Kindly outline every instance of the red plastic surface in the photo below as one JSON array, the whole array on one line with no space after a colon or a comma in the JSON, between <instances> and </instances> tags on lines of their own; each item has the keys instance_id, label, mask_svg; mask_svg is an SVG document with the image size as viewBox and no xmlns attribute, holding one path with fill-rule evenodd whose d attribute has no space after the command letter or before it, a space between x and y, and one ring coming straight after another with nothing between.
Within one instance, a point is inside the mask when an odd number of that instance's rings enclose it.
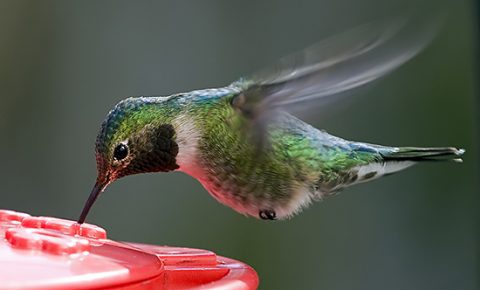
<instances>
[{"instance_id":1,"label":"red plastic surface","mask_svg":"<svg viewBox=\"0 0 480 290\"><path fill-rule=\"evenodd\" d=\"M130 289L256 289L258 285L258 276L252 268L240 262L218 256L213 252L195 249L168 247L131 243L122 243L108 240L105 229L89 224L79 224L68 220L46 217L33 217L27 214L6 210L0 210L0 289L113 289L117 288Z\"/></svg>"}]
</instances>

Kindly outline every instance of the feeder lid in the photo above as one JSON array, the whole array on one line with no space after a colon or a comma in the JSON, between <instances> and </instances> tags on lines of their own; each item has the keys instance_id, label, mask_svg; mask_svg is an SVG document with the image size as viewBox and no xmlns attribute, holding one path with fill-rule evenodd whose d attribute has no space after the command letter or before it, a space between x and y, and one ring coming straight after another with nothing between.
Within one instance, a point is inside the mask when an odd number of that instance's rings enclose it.
<instances>
[{"instance_id":1,"label":"feeder lid","mask_svg":"<svg viewBox=\"0 0 480 290\"><path fill-rule=\"evenodd\" d=\"M258 277L252 268L240 262L218 256L212 252L204 250L118 242L107 239L107 232L98 226L87 224L79 224L73 221L49 217L36 217L23 213L7 210L0 210L0 289L94 289L107 288L140 289L257 289Z\"/></svg>"}]
</instances>

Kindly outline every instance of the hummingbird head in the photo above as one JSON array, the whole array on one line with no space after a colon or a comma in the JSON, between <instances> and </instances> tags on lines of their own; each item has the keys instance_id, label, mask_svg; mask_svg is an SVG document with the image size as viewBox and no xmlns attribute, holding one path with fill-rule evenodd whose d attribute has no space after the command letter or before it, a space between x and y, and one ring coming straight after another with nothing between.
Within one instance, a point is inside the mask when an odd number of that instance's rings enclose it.
<instances>
[{"instance_id":1,"label":"hummingbird head","mask_svg":"<svg viewBox=\"0 0 480 290\"><path fill-rule=\"evenodd\" d=\"M111 183L117 179L128 175L151 172L165 172L177 169L176 157L178 153L178 145L175 139L175 130L168 117L168 109L164 115L161 110L152 110L152 103L145 98L129 98L120 102L111 110L102 124L100 131L97 136L95 150L96 154L97 172L96 182L79 218L78 222L83 223L91 207L101 192Z\"/></svg>"}]
</instances>

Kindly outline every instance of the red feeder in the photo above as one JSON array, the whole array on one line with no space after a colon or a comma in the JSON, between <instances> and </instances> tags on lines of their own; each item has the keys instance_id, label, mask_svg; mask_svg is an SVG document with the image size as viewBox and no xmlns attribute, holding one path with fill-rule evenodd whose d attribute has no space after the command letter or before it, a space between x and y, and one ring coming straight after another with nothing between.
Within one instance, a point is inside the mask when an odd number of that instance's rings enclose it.
<instances>
[{"instance_id":1,"label":"red feeder","mask_svg":"<svg viewBox=\"0 0 480 290\"><path fill-rule=\"evenodd\" d=\"M107 239L106 230L91 224L79 225L73 221L47 217L33 217L27 214L8 210L0 210L0 289L114 289L118 288L131 290L156 289L234 289L238 290L257 289L258 279L256 272L246 264L230 259L218 256L212 252L204 250L117 242Z\"/></svg>"}]
</instances>

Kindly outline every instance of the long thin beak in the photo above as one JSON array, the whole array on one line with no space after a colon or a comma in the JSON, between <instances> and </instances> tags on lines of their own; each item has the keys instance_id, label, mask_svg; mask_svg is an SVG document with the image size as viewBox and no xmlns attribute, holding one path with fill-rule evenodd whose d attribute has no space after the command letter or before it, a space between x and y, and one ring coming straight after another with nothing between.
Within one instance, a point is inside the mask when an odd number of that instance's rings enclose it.
<instances>
[{"instance_id":1,"label":"long thin beak","mask_svg":"<svg viewBox=\"0 0 480 290\"><path fill-rule=\"evenodd\" d=\"M101 181L97 180L92 190L90 195L87 200L84 206L81 214L78 220L79 225L80 224L84 223L85 220L92 206L98 197L103 191L108 184L108 181Z\"/></svg>"}]
</instances>

